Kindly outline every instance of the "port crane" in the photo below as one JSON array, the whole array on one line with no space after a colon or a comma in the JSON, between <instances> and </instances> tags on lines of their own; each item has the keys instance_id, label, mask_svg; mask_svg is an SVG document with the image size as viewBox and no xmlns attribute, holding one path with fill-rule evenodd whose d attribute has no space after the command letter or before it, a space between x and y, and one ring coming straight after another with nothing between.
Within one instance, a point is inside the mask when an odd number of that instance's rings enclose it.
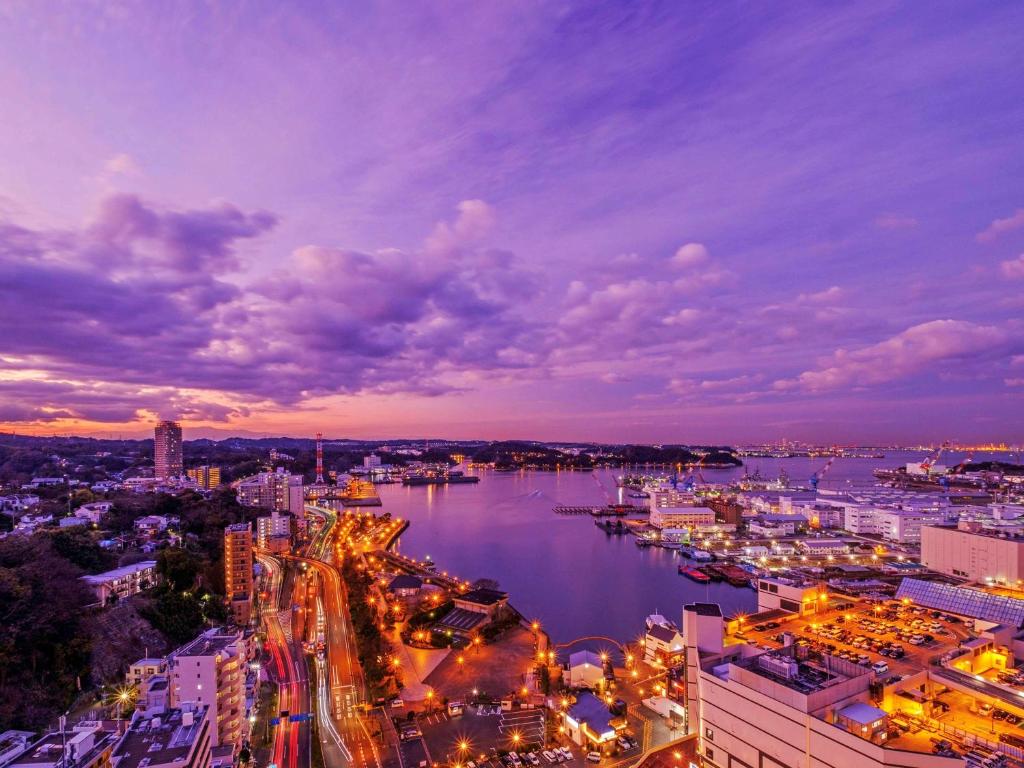
<instances>
[{"instance_id":1,"label":"port crane","mask_svg":"<svg viewBox=\"0 0 1024 768\"><path fill-rule=\"evenodd\" d=\"M934 453L921 462L921 467L927 472L934 465L938 462L941 456L950 445L948 440L942 443Z\"/></svg>"},{"instance_id":2,"label":"port crane","mask_svg":"<svg viewBox=\"0 0 1024 768\"><path fill-rule=\"evenodd\" d=\"M810 481L813 490L817 490L820 480L829 470L833 464L836 457L832 456L821 469L812 474Z\"/></svg>"},{"instance_id":3,"label":"port crane","mask_svg":"<svg viewBox=\"0 0 1024 768\"><path fill-rule=\"evenodd\" d=\"M694 475L696 474L701 484L706 484L706 481L702 473L701 468L706 458L707 454L700 456L699 460L689 468L689 471L683 481L684 489L689 491L694 489Z\"/></svg>"}]
</instances>

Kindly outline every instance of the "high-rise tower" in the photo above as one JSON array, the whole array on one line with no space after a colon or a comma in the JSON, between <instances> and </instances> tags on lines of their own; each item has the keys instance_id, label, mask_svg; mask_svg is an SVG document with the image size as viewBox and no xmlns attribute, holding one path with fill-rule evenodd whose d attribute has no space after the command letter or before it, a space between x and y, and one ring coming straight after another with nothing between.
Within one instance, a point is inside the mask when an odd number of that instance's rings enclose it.
<instances>
[{"instance_id":1,"label":"high-rise tower","mask_svg":"<svg viewBox=\"0 0 1024 768\"><path fill-rule=\"evenodd\" d=\"M182 429L179 423L167 420L161 420L155 428L154 457L154 477L164 480L181 476L183 472L182 439Z\"/></svg>"},{"instance_id":2,"label":"high-rise tower","mask_svg":"<svg viewBox=\"0 0 1024 768\"><path fill-rule=\"evenodd\" d=\"M323 467L323 457L322 434L321 432L316 432L316 474L315 483L319 485L324 484Z\"/></svg>"}]
</instances>

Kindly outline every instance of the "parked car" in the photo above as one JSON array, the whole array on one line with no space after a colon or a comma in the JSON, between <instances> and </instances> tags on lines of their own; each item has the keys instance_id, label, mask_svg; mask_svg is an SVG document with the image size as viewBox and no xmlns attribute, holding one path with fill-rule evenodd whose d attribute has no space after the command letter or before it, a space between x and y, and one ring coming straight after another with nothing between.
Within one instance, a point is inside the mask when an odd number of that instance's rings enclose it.
<instances>
[{"instance_id":1,"label":"parked car","mask_svg":"<svg viewBox=\"0 0 1024 768\"><path fill-rule=\"evenodd\" d=\"M586 760L589 762L595 763L599 763L601 759L601 753L594 751L587 753Z\"/></svg>"}]
</instances>

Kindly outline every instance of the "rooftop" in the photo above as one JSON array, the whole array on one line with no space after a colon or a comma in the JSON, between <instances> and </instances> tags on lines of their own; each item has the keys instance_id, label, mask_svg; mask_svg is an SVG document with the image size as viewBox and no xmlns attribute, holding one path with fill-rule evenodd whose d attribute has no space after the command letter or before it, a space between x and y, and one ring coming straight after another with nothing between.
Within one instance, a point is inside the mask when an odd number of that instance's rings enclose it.
<instances>
[{"instance_id":1,"label":"rooftop","mask_svg":"<svg viewBox=\"0 0 1024 768\"><path fill-rule=\"evenodd\" d=\"M888 716L884 710L878 708L862 702L858 702L853 704L849 705L838 712L839 716L847 719L861 725L869 725Z\"/></svg>"},{"instance_id":2,"label":"rooftop","mask_svg":"<svg viewBox=\"0 0 1024 768\"><path fill-rule=\"evenodd\" d=\"M143 768L155 764L165 764L184 760L188 758L201 731L207 712L207 706L197 706L194 711L184 711L180 709L169 710L154 718L137 718L115 751L112 761L118 768Z\"/></svg>"},{"instance_id":3,"label":"rooftop","mask_svg":"<svg viewBox=\"0 0 1024 768\"><path fill-rule=\"evenodd\" d=\"M903 578L896 594L897 599L908 599L915 604L936 610L940 610L963 616L1012 625L1019 628L1024 626L1024 599L1011 597L982 590L920 579Z\"/></svg>"},{"instance_id":4,"label":"rooftop","mask_svg":"<svg viewBox=\"0 0 1024 768\"><path fill-rule=\"evenodd\" d=\"M392 579L388 586L388 590L405 589L419 589L422 585L422 580L414 575L406 574L399 574Z\"/></svg>"},{"instance_id":5,"label":"rooftop","mask_svg":"<svg viewBox=\"0 0 1024 768\"><path fill-rule=\"evenodd\" d=\"M180 648L172 654L177 658L186 657L197 657L214 655L225 651L239 642L238 634L224 631L218 628L209 630Z\"/></svg>"},{"instance_id":6,"label":"rooftop","mask_svg":"<svg viewBox=\"0 0 1024 768\"><path fill-rule=\"evenodd\" d=\"M700 616L718 617L722 617L721 607L715 603L692 603L684 606L684 609L695 613Z\"/></svg>"},{"instance_id":7,"label":"rooftop","mask_svg":"<svg viewBox=\"0 0 1024 768\"><path fill-rule=\"evenodd\" d=\"M91 584L100 584L137 573L149 569L155 568L157 561L146 560L98 574L80 577L85 581Z\"/></svg>"},{"instance_id":8,"label":"rooftop","mask_svg":"<svg viewBox=\"0 0 1024 768\"><path fill-rule=\"evenodd\" d=\"M590 650L583 650L572 653L569 657L569 666L574 667L588 664L602 669L603 663L599 655Z\"/></svg>"},{"instance_id":9,"label":"rooftop","mask_svg":"<svg viewBox=\"0 0 1024 768\"><path fill-rule=\"evenodd\" d=\"M611 721L613 717L607 705L599 698L588 692L584 692L579 695L575 704L568 709L567 716L578 723L585 724L589 730L599 736L614 730Z\"/></svg>"},{"instance_id":10,"label":"rooftop","mask_svg":"<svg viewBox=\"0 0 1024 768\"><path fill-rule=\"evenodd\" d=\"M490 589L481 588L475 589L458 596L456 599L476 604L488 606L496 604L508 598L508 593Z\"/></svg>"}]
</instances>

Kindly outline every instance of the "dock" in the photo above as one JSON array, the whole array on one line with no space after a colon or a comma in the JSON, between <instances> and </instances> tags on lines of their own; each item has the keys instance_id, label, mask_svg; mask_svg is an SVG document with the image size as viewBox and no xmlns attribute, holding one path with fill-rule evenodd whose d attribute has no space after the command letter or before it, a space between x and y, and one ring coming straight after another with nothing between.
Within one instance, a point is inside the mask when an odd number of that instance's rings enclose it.
<instances>
[{"instance_id":1,"label":"dock","mask_svg":"<svg viewBox=\"0 0 1024 768\"><path fill-rule=\"evenodd\" d=\"M614 516L624 516L631 513L639 513L647 511L646 507L624 504L620 505L591 506L581 505L556 505L553 509L554 514L569 515L590 515L595 517Z\"/></svg>"}]
</instances>

